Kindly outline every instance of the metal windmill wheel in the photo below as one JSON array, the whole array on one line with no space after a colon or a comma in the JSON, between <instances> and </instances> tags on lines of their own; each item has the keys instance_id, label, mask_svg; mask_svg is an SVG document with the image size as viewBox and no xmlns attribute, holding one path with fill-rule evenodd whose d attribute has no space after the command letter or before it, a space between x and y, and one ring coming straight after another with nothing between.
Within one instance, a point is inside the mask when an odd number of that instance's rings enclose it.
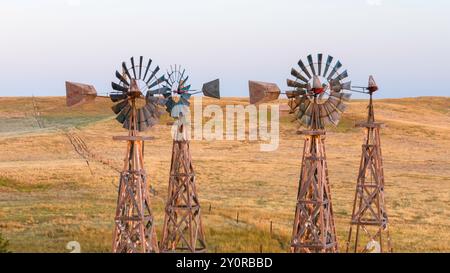
<instances>
[{"instance_id":1,"label":"metal windmill wheel","mask_svg":"<svg viewBox=\"0 0 450 273\"><path fill-rule=\"evenodd\" d=\"M112 82L111 86L114 91L109 95L112 101L117 103L111 108L117 116L116 120L123 124L123 127L130 130L143 131L153 126L157 123L162 112L159 107L164 105L166 102L162 95L166 92L166 88L160 85L166 81L165 75L159 77L156 76L160 69L158 65L153 71L151 67L152 60L150 58L145 66L143 62L144 57L140 56L139 63L135 63L134 57L130 57L131 66L127 66L126 62L122 62L122 73L116 71L115 75L119 83Z\"/></svg>"},{"instance_id":2,"label":"metal windmill wheel","mask_svg":"<svg viewBox=\"0 0 450 273\"><path fill-rule=\"evenodd\" d=\"M186 72L186 70L179 65L171 65L166 74L166 79L157 93L161 94L165 99L165 104L166 110L172 117L176 119L180 117L180 113L184 113L190 105L190 99L192 95L201 93L205 96L220 99L220 90L219 88L220 84L219 79L204 83L201 91L193 90L188 82L189 77ZM154 91L148 91L147 95L156 93Z\"/></svg>"},{"instance_id":3,"label":"metal windmill wheel","mask_svg":"<svg viewBox=\"0 0 450 273\"><path fill-rule=\"evenodd\" d=\"M187 83L189 77L186 73L185 69L182 69L180 65L171 65L166 74L167 76L167 80L163 86L167 88L167 92L163 94L166 99L166 111L174 118L180 118L180 113L184 113L186 107L190 106L189 100L192 94L190 89L191 85Z\"/></svg>"},{"instance_id":4,"label":"metal windmill wheel","mask_svg":"<svg viewBox=\"0 0 450 273\"><path fill-rule=\"evenodd\" d=\"M345 111L346 107L345 102L350 99L351 94L345 93L342 91L351 89L351 81L343 82L348 76L347 69L341 72L342 64L338 59L333 65L333 56L327 56L326 62L323 64L323 54L319 53L315 62L312 55L307 55L307 65L300 59L298 65L302 71L299 71L294 68L291 69L291 74L295 79L287 79L287 85L296 89L285 92L289 100L289 105L297 120L303 125L309 128L318 129L323 129L326 124L332 124L337 125L341 114Z\"/></svg>"}]
</instances>

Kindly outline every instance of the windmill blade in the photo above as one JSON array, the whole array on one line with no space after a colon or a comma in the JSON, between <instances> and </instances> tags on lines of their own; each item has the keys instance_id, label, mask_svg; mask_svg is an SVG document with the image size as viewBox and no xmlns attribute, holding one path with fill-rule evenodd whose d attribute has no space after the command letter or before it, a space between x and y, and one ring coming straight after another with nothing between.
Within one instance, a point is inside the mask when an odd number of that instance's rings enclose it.
<instances>
[{"instance_id":1,"label":"windmill blade","mask_svg":"<svg viewBox=\"0 0 450 273\"><path fill-rule=\"evenodd\" d=\"M160 94L164 94L172 90L169 87L165 86L162 87L154 90L150 90L146 93L149 94L153 95Z\"/></svg>"},{"instance_id":2,"label":"windmill blade","mask_svg":"<svg viewBox=\"0 0 450 273\"><path fill-rule=\"evenodd\" d=\"M132 127L131 118L132 120L131 115L131 110L130 112L126 118L123 124L123 128L126 128L128 130L136 129Z\"/></svg>"},{"instance_id":3,"label":"windmill blade","mask_svg":"<svg viewBox=\"0 0 450 273\"><path fill-rule=\"evenodd\" d=\"M183 78L185 72L185 69L183 69L183 71L180 76L180 79L184 79ZM183 85L185 82L188 78L188 75L184 81L183 80Z\"/></svg>"},{"instance_id":4,"label":"windmill blade","mask_svg":"<svg viewBox=\"0 0 450 273\"><path fill-rule=\"evenodd\" d=\"M307 115L304 115L299 122L304 125L306 126L310 126L311 122L311 116Z\"/></svg>"},{"instance_id":5,"label":"windmill blade","mask_svg":"<svg viewBox=\"0 0 450 273\"><path fill-rule=\"evenodd\" d=\"M172 98L171 96L170 98L168 98L165 105L166 106L166 110L168 113L172 113L171 112L176 103L175 102Z\"/></svg>"},{"instance_id":6,"label":"windmill blade","mask_svg":"<svg viewBox=\"0 0 450 273\"><path fill-rule=\"evenodd\" d=\"M122 62L122 66L123 72L127 75L128 79L132 79L132 78L129 72L125 62Z\"/></svg>"},{"instance_id":7,"label":"windmill blade","mask_svg":"<svg viewBox=\"0 0 450 273\"><path fill-rule=\"evenodd\" d=\"M344 79L348 77L348 73L346 69L345 71L337 76L334 80L335 80L339 81Z\"/></svg>"},{"instance_id":8,"label":"windmill blade","mask_svg":"<svg viewBox=\"0 0 450 273\"><path fill-rule=\"evenodd\" d=\"M154 125L152 121L153 118L151 113L148 109L147 107L145 107L141 108L141 109L144 116L144 120L147 128L152 126Z\"/></svg>"},{"instance_id":9,"label":"windmill blade","mask_svg":"<svg viewBox=\"0 0 450 273\"><path fill-rule=\"evenodd\" d=\"M310 99L305 99L307 100L302 100L299 105L299 111L297 115L297 119L300 121L306 115L311 115L311 111L312 105L309 100Z\"/></svg>"},{"instance_id":10,"label":"windmill blade","mask_svg":"<svg viewBox=\"0 0 450 273\"><path fill-rule=\"evenodd\" d=\"M220 99L220 83L219 79L216 79L214 80L203 84L202 89L202 91L203 95L209 97L213 98Z\"/></svg>"},{"instance_id":11,"label":"windmill blade","mask_svg":"<svg viewBox=\"0 0 450 273\"><path fill-rule=\"evenodd\" d=\"M297 90L285 91L287 97L289 98L293 98L305 95L306 94L306 90L304 89L295 89Z\"/></svg>"},{"instance_id":12,"label":"windmill blade","mask_svg":"<svg viewBox=\"0 0 450 273\"><path fill-rule=\"evenodd\" d=\"M147 109L148 108L143 107L142 110L142 111L144 114L144 118L145 118L144 122L145 126L145 129L149 128L156 124L155 119L151 117Z\"/></svg>"},{"instance_id":13,"label":"windmill blade","mask_svg":"<svg viewBox=\"0 0 450 273\"><path fill-rule=\"evenodd\" d=\"M92 85L78 83L66 81L65 83L66 89L66 105L69 107L83 104L89 102L93 101L97 95L96 88Z\"/></svg>"},{"instance_id":14,"label":"windmill blade","mask_svg":"<svg viewBox=\"0 0 450 273\"><path fill-rule=\"evenodd\" d=\"M332 105L335 109L341 113L342 113L346 110L346 106L343 101L338 98L330 96L328 100L326 101L329 101L330 105Z\"/></svg>"},{"instance_id":15,"label":"windmill blade","mask_svg":"<svg viewBox=\"0 0 450 273\"><path fill-rule=\"evenodd\" d=\"M190 89L191 85L188 85L182 88L181 89L181 90L186 91L188 91Z\"/></svg>"},{"instance_id":16,"label":"windmill blade","mask_svg":"<svg viewBox=\"0 0 450 273\"><path fill-rule=\"evenodd\" d=\"M311 100L307 99L304 103L300 105L300 109L297 118L298 121L308 127L311 121L312 110L314 106L314 104L309 101Z\"/></svg>"},{"instance_id":17,"label":"windmill blade","mask_svg":"<svg viewBox=\"0 0 450 273\"><path fill-rule=\"evenodd\" d=\"M343 65L339 62L341 61L337 61L337 62L327 78L328 81L329 79L329 82L332 78L342 66Z\"/></svg>"},{"instance_id":18,"label":"windmill blade","mask_svg":"<svg viewBox=\"0 0 450 273\"><path fill-rule=\"evenodd\" d=\"M293 68L291 70L291 75L302 81L306 83L308 82L308 79L307 79L300 74L300 72L299 72Z\"/></svg>"},{"instance_id":19,"label":"windmill blade","mask_svg":"<svg viewBox=\"0 0 450 273\"><path fill-rule=\"evenodd\" d=\"M343 105L342 102L335 100L331 99L328 99L323 105L326 110L327 114L328 112L328 117L331 123L335 125L336 126L338 125L340 117L340 111L343 110L341 111L345 110ZM342 106L336 107L340 104L342 104ZM341 109L341 110L337 110L339 109L337 108Z\"/></svg>"},{"instance_id":20,"label":"windmill blade","mask_svg":"<svg viewBox=\"0 0 450 273\"><path fill-rule=\"evenodd\" d=\"M342 90L351 90L351 81L347 82L346 82L342 84L341 83Z\"/></svg>"},{"instance_id":21,"label":"windmill blade","mask_svg":"<svg viewBox=\"0 0 450 273\"><path fill-rule=\"evenodd\" d=\"M312 55L308 55L307 57L309 65L310 68L314 76L316 76L316 73L313 60Z\"/></svg>"},{"instance_id":22,"label":"windmill blade","mask_svg":"<svg viewBox=\"0 0 450 273\"><path fill-rule=\"evenodd\" d=\"M156 74L160 69L160 68L158 65L153 72L151 74L147 82L146 81L147 86L149 83Z\"/></svg>"},{"instance_id":23,"label":"windmill blade","mask_svg":"<svg viewBox=\"0 0 450 273\"><path fill-rule=\"evenodd\" d=\"M308 110L309 109L310 109L312 104L310 100L308 99L307 99L302 102L304 103L301 103L299 107L303 112L307 112Z\"/></svg>"},{"instance_id":24,"label":"windmill blade","mask_svg":"<svg viewBox=\"0 0 450 273\"><path fill-rule=\"evenodd\" d=\"M327 59L325 69L323 75L323 77L326 77L328 71L331 64L333 60L333 57L332 56L328 56Z\"/></svg>"},{"instance_id":25,"label":"windmill blade","mask_svg":"<svg viewBox=\"0 0 450 273\"><path fill-rule=\"evenodd\" d=\"M296 98L290 99L288 105L289 105L291 109L290 113L295 113L297 117L299 114L300 116L299 110L300 112L300 105L304 103L305 97L303 96L297 96Z\"/></svg>"},{"instance_id":26,"label":"windmill blade","mask_svg":"<svg viewBox=\"0 0 450 273\"><path fill-rule=\"evenodd\" d=\"M127 95L123 93L114 93L109 95L112 101L115 102L122 100L127 98Z\"/></svg>"},{"instance_id":27,"label":"windmill blade","mask_svg":"<svg viewBox=\"0 0 450 273\"><path fill-rule=\"evenodd\" d=\"M156 106L150 103L149 103L144 106L144 107L152 119L153 118L158 119L160 115L159 116L159 112Z\"/></svg>"},{"instance_id":28,"label":"windmill blade","mask_svg":"<svg viewBox=\"0 0 450 273\"><path fill-rule=\"evenodd\" d=\"M335 92L339 92L343 90L351 90L351 82L352 81L343 83L337 82L337 83L332 81L332 85L331 90Z\"/></svg>"},{"instance_id":29,"label":"windmill blade","mask_svg":"<svg viewBox=\"0 0 450 273\"><path fill-rule=\"evenodd\" d=\"M335 125L336 127L339 123L341 116L339 113L340 112L335 111L331 114L332 117L332 121L333 119Z\"/></svg>"},{"instance_id":30,"label":"windmill blade","mask_svg":"<svg viewBox=\"0 0 450 273\"><path fill-rule=\"evenodd\" d=\"M129 83L123 75L116 70L115 76L126 86L128 87L129 85Z\"/></svg>"},{"instance_id":31,"label":"windmill blade","mask_svg":"<svg viewBox=\"0 0 450 273\"><path fill-rule=\"evenodd\" d=\"M144 108L142 108L138 110L138 114L139 118L138 117L139 123L139 131L143 132L144 131L149 127L149 122L148 124L147 119Z\"/></svg>"},{"instance_id":32,"label":"windmill blade","mask_svg":"<svg viewBox=\"0 0 450 273\"><path fill-rule=\"evenodd\" d=\"M188 100L189 100L192 95L193 94L187 93L182 93L180 96L180 97L185 99Z\"/></svg>"},{"instance_id":33,"label":"windmill blade","mask_svg":"<svg viewBox=\"0 0 450 273\"><path fill-rule=\"evenodd\" d=\"M325 107L321 104L318 105L319 111L319 116L320 122L323 126L329 124L331 122L328 117Z\"/></svg>"},{"instance_id":34,"label":"windmill blade","mask_svg":"<svg viewBox=\"0 0 450 273\"><path fill-rule=\"evenodd\" d=\"M179 85L180 86L184 86L184 85L187 81L189 77L190 76L186 76L186 78L182 80L180 80Z\"/></svg>"},{"instance_id":35,"label":"windmill blade","mask_svg":"<svg viewBox=\"0 0 450 273\"><path fill-rule=\"evenodd\" d=\"M125 93L128 92L128 88L115 83L116 82L112 82L111 84L112 88L113 89L117 91L120 91Z\"/></svg>"},{"instance_id":36,"label":"windmill blade","mask_svg":"<svg viewBox=\"0 0 450 273\"><path fill-rule=\"evenodd\" d=\"M148 87L149 89L152 88L157 85L163 82L167 81L165 77L165 75L162 76L156 80L151 84Z\"/></svg>"},{"instance_id":37,"label":"windmill blade","mask_svg":"<svg viewBox=\"0 0 450 273\"><path fill-rule=\"evenodd\" d=\"M190 106L190 104L189 100L183 97L180 97L180 101L183 105Z\"/></svg>"},{"instance_id":38,"label":"windmill blade","mask_svg":"<svg viewBox=\"0 0 450 273\"><path fill-rule=\"evenodd\" d=\"M332 105L331 107L327 102L327 107L329 107L331 111L329 117L331 122L336 126L338 125L340 120L341 116L340 112L334 109Z\"/></svg>"},{"instance_id":39,"label":"windmill blade","mask_svg":"<svg viewBox=\"0 0 450 273\"><path fill-rule=\"evenodd\" d=\"M345 101L349 101L351 96L351 94L350 93L336 92L331 92L330 94L330 98L334 98Z\"/></svg>"},{"instance_id":40,"label":"windmill blade","mask_svg":"<svg viewBox=\"0 0 450 273\"><path fill-rule=\"evenodd\" d=\"M144 56L140 56L139 65L139 79L141 79L142 71L143 57Z\"/></svg>"},{"instance_id":41,"label":"windmill blade","mask_svg":"<svg viewBox=\"0 0 450 273\"><path fill-rule=\"evenodd\" d=\"M146 77L152 62L152 59L149 59L148 62L145 73L144 72L144 76L142 80L143 80L144 82Z\"/></svg>"},{"instance_id":42,"label":"windmill blade","mask_svg":"<svg viewBox=\"0 0 450 273\"><path fill-rule=\"evenodd\" d=\"M146 98L146 102L151 104L160 105L165 105L166 101L166 98L156 97L152 95L148 92L147 91Z\"/></svg>"},{"instance_id":43,"label":"windmill blade","mask_svg":"<svg viewBox=\"0 0 450 273\"><path fill-rule=\"evenodd\" d=\"M298 63L298 64L304 73L305 73L309 80L310 79L313 77L311 75L302 61L303 60L299 60Z\"/></svg>"},{"instance_id":44,"label":"windmill blade","mask_svg":"<svg viewBox=\"0 0 450 273\"><path fill-rule=\"evenodd\" d=\"M116 118L116 120L120 122L120 123L124 123L128 118L130 114L131 108L131 107L132 106L129 105L125 106L125 108L123 108Z\"/></svg>"},{"instance_id":45,"label":"windmill blade","mask_svg":"<svg viewBox=\"0 0 450 273\"><path fill-rule=\"evenodd\" d=\"M291 113L296 110L299 105L295 99L290 99L288 102L288 106L290 107L291 111Z\"/></svg>"},{"instance_id":46,"label":"windmill blade","mask_svg":"<svg viewBox=\"0 0 450 273\"><path fill-rule=\"evenodd\" d=\"M307 84L297 82L290 79L287 79L287 85L290 87L302 88L306 88L307 86Z\"/></svg>"},{"instance_id":47,"label":"windmill blade","mask_svg":"<svg viewBox=\"0 0 450 273\"><path fill-rule=\"evenodd\" d=\"M148 127L152 127L158 123L159 119L152 118L148 118L146 121L146 122L148 125Z\"/></svg>"},{"instance_id":48,"label":"windmill blade","mask_svg":"<svg viewBox=\"0 0 450 273\"><path fill-rule=\"evenodd\" d=\"M124 100L124 101L118 103L112 106L111 108L115 114L119 114L123 109L124 108L128 105L129 105L128 100Z\"/></svg>"},{"instance_id":49,"label":"windmill blade","mask_svg":"<svg viewBox=\"0 0 450 273\"><path fill-rule=\"evenodd\" d=\"M318 56L318 75L321 76L322 61L323 55L324 54L319 53Z\"/></svg>"},{"instance_id":50,"label":"windmill blade","mask_svg":"<svg viewBox=\"0 0 450 273\"><path fill-rule=\"evenodd\" d=\"M131 66L133 67L131 67L133 72L134 78L135 79L137 78L135 68L134 57L132 57L130 58L131 62Z\"/></svg>"},{"instance_id":51,"label":"windmill blade","mask_svg":"<svg viewBox=\"0 0 450 273\"><path fill-rule=\"evenodd\" d=\"M328 101L320 105L322 106L321 111L321 116L322 116L325 123L326 124L330 124L330 123L336 126L338 125L339 119L339 114L333 107L329 105Z\"/></svg>"}]
</instances>

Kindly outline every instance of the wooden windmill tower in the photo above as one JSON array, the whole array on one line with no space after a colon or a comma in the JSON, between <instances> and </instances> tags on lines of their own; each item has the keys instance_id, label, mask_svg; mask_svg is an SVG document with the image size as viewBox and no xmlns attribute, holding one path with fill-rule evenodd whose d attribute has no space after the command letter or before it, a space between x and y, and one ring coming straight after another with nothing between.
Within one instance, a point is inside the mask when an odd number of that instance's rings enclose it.
<instances>
[{"instance_id":1,"label":"wooden windmill tower","mask_svg":"<svg viewBox=\"0 0 450 273\"><path fill-rule=\"evenodd\" d=\"M166 109L175 120L175 129L173 133L172 155L168 188L168 195L165 210L165 216L161 246L161 251L168 252L202 252L206 251L206 245L205 236L202 223L201 208L197 191L196 177L193 166L190 150L189 134L190 126L186 119L190 115L189 108L190 103L189 100L192 94L199 93L190 89L190 85L187 84L188 76L182 71L180 66L175 65L171 70L167 72L167 80L164 86L167 90L163 94L166 99ZM202 89L203 95L219 99L219 79L204 84Z\"/></svg>"},{"instance_id":2,"label":"wooden windmill tower","mask_svg":"<svg viewBox=\"0 0 450 273\"><path fill-rule=\"evenodd\" d=\"M155 96L160 94L161 89L159 85L166 80L164 75L157 79L156 75L159 70L158 66L153 70L149 69L153 60L149 59L147 65L143 65L143 56L139 60L139 64L135 64L133 56L129 68L125 62L122 63L122 74L117 71L115 75L120 82L116 83L112 82L112 91L108 97L116 104L111 108L117 115L116 119L128 130L128 136L114 136L113 140L127 141L127 150L125 156L122 172L121 170L112 246L112 252L131 253L137 252L146 253L159 251L156 235L153 215L148 191L149 187L143 159L144 141L150 140L150 137L140 136L138 132L142 132L156 124L162 112L160 107L166 103L165 98ZM89 101L98 96L94 88L89 85L66 83L68 105L76 105L85 101ZM147 92L146 96L142 95Z\"/></svg>"},{"instance_id":3,"label":"wooden windmill tower","mask_svg":"<svg viewBox=\"0 0 450 273\"><path fill-rule=\"evenodd\" d=\"M326 133L325 124L338 124L341 113L346 109L345 101L349 100L350 94L341 91L350 89L351 82L344 83L341 81L348 77L347 71L339 72L342 65L338 60L333 66L333 57L328 56L326 63L322 62L324 54L317 54L317 62L313 61L312 55L307 56L308 65L304 64L301 59L298 64L302 71L301 73L292 67L291 74L296 80L287 79L287 85L295 90L286 91L291 111L297 121L307 129L298 131L305 138L304 143L302 161L297 198L291 244L291 252L297 253L324 252L338 252L337 243L327 162L324 142ZM250 82L250 100L254 102L263 101L266 97L277 98L280 93L279 88L274 88L274 84L269 84L254 82Z\"/></svg>"},{"instance_id":4,"label":"wooden windmill tower","mask_svg":"<svg viewBox=\"0 0 450 273\"><path fill-rule=\"evenodd\" d=\"M368 87L355 87L363 89L362 93L368 93L370 96L368 108L368 116L366 121L358 123L357 126L365 129L365 139L362 148L362 152L356 187L350 226L346 249L347 252L392 252L392 249L388 226L388 219L385 202L384 193L385 186L380 137L380 129L384 124L375 121L374 110L372 98L373 93L379 89L371 75L369 79ZM352 238L354 232L356 237Z\"/></svg>"}]
</instances>

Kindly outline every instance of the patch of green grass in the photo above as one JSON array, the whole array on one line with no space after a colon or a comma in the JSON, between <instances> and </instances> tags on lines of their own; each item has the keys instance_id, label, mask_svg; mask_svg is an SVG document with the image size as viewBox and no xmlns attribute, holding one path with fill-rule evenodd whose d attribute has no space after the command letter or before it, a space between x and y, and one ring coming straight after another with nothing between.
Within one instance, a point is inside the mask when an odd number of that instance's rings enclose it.
<instances>
[{"instance_id":1,"label":"patch of green grass","mask_svg":"<svg viewBox=\"0 0 450 273\"><path fill-rule=\"evenodd\" d=\"M9 244L9 241L5 239L1 233L0 234L0 253L7 253L9 252L8 248Z\"/></svg>"},{"instance_id":2,"label":"patch of green grass","mask_svg":"<svg viewBox=\"0 0 450 273\"><path fill-rule=\"evenodd\" d=\"M0 177L0 188L6 188L14 190L21 192L30 192L42 190L46 190L50 188L51 184L47 183L26 183L5 177Z\"/></svg>"},{"instance_id":3,"label":"patch of green grass","mask_svg":"<svg viewBox=\"0 0 450 273\"><path fill-rule=\"evenodd\" d=\"M47 115L45 115L41 117L43 121L45 127L75 127L80 128L99 121L112 117L111 115L95 115L89 116L85 115L67 117L63 116Z\"/></svg>"},{"instance_id":4,"label":"patch of green grass","mask_svg":"<svg viewBox=\"0 0 450 273\"><path fill-rule=\"evenodd\" d=\"M329 125L329 130L334 132L345 133L354 132L359 130L359 129L355 127L356 121L357 123L356 117L349 115L343 115L341 118L337 127L331 125L330 127Z\"/></svg>"}]
</instances>

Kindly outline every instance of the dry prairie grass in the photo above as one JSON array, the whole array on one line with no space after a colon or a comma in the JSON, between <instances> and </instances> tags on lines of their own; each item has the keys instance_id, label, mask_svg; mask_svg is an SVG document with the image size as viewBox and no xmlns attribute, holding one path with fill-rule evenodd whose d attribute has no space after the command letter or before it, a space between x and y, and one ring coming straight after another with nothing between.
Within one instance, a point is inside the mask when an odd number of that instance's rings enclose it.
<instances>
[{"instance_id":1,"label":"dry prairie grass","mask_svg":"<svg viewBox=\"0 0 450 273\"><path fill-rule=\"evenodd\" d=\"M10 241L10 249L15 252L66 252L65 243L75 240L81 242L82 252L106 252L110 250L118 177L114 171L98 163L90 162L91 173L85 161L76 154L68 140L59 129L73 127L95 153L120 167L125 147L123 143L111 141L113 135L124 134L109 110L110 101L100 99L94 103L67 110L61 97L44 98L38 97L37 102L46 128L39 128L32 115L33 110L30 98L0 98L0 230ZM209 250L225 252L256 252L262 246L264 252L283 252L288 249L294 210L303 141L295 132L295 126L288 117L282 117L280 125L280 146L275 152L260 152L258 141L192 141L191 150L196 170ZM395 252L450 252L450 98L413 98L375 100L376 118L388 125L382 132L382 144L385 166L387 207L391 223L391 231ZM362 130L353 127L355 121L364 120L366 101L352 101L339 127L330 129L326 141L338 237L342 249L346 237L363 136ZM166 116L161 123L146 133L157 138L147 144L145 150L145 164L151 183L158 193L152 201L159 229L163 224L163 201L166 195L171 150L170 127L165 124L169 120ZM246 104L246 99L226 98L219 102L204 98L204 103L235 104ZM273 222L274 234L269 235L269 221ZM239 211L239 222L235 221Z\"/></svg>"}]
</instances>

